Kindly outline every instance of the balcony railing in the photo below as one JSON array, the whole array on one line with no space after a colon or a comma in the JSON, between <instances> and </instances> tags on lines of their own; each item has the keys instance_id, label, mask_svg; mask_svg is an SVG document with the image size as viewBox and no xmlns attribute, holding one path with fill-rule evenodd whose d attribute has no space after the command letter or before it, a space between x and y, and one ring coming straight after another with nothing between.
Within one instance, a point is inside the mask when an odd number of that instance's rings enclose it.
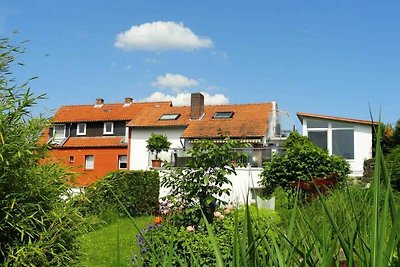
<instances>
[{"instance_id":1,"label":"balcony railing","mask_svg":"<svg viewBox=\"0 0 400 267\"><path fill-rule=\"evenodd\" d=\"M274 153L283 154L285 151L283 147L274 148L268 147L263 147L259 148L236 148L232 150L238 152L242 155L236 159L237 166L241 166L262 167L264 162L269 161ZM174 149L164 153L163 159L169 162L172 166L179 167L185 166L190 157L186 150Z\"/></svg>"}]
</instances>

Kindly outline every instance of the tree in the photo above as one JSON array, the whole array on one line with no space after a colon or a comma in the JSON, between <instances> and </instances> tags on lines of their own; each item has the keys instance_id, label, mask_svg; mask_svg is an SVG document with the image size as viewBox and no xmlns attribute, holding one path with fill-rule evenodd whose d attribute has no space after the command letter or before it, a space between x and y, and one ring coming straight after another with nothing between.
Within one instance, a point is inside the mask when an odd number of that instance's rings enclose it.
<instances>
[{"instance_id":1,"label":"tree","mask_svg":"<svg viewBox=\"0 0 400 267\"><path fill-rule=\"evenodd\" d=\"M272 193L276 187L281 187L286 190L290 190L296 181L309 181L313 178L335 177L338 182L343 181L349 173L349 165L344 158L335 155L330 156L327 151L315 145L306 137L300 136L298 132L292 132L284 144L286 151L283 155L275 154L270 161L265 163L261 175L261 185L264 187L267 194Z\"/></svg>"},{"instance_id":2,"label":"tree","mask_svg":"<svg viewBox=\"0 0 400 267\"><path fill-rule=\"evenodd\" d=\"M240 157L240 153L232 150L240 146L239 142L226 138L223 143L219 145L210 140L198 141L188 153L191 157L185 167L169 168L167 173L162 178L161 185L170 189L170 193L169 198L175 200L177 206L181 207L183 212L179 223L186 225L197 225L200 221L202 217L201 211L204 213L208 221L212 223L217 201L225 203L221 198L224 194L230 195L230 190L228 186L232 184L226 175L236 174L235 167L233 161Z\"/></svg>"},{"instance_id":3,"label":"tree","mask_svg":"<svg viewBox=\"0 0 400 267\"><path fill-rule=\"evenodd\" d=\"M395 125L392 139L395 146L400 146L400 118L396 123L396 125Z\"/></svg>"},{"instance_id":4,"label":"tree","mask_svg":"<svg viewBox=\"0 0 400 267\"><path fill-rule=\"evenodd\" d=\"M69 177L59 166L51 163L42 163L49 146L39 141L43 130L49 126L49 119L42 117L33 117L30 110L43 96L34 96L27 87L27 82L20 86L10 78L10 69L21 49L10 44L9 39L0 39L0 46L0 266L69 266L77 262L78 248L75 238L80 221L80 216L77 210L61 199L62 195L68 195L66 182Z\"/></svg>"},{"instance_id":5,"label":"tree","mask_svg":"<svg viewBox=\"0 0 400 267\"><path fill-rule=\"evenodd\" d=\"M148 140L147 139L147 144L146 148L151 152L154 153L155 151L156 155L156 159L158 159L158 154L162 151L168 151L171 145L171 142L169 142L167 136L159 134L152 133Z\"/></svg>"}]
</instances>

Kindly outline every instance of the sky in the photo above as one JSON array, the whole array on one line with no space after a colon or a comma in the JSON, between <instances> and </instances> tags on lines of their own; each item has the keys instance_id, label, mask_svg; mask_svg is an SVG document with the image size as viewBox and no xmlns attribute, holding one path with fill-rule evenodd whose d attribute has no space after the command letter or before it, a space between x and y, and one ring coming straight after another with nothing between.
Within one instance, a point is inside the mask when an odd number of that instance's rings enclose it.
<instances>
[{"instance_id":1,"label":"sky","mask_svg":"<svg viewBox=\"0 0 400 267\"><path fill-rule=\"evenodd\" d=\"M296 111L360 119L370 119L370 110L376 120L381 112L382 122L395 123L400 117L400 1L394 1L223 1L208 0L198 1L160 1L52 0L1 0L0 5L0 37L10 38L15 45L24 40L30 41L24 45L26 52L17 59L25 65L12 68L13 74L20 83L33 76L39 77L30 83L31 90L36 94L46 93L47 99L39 102L40 112L52 114L60 105L85 104L94 104L96 98L103 98L106 103L122 102L125 97L131 97L136 101L149 101L172 100L175 105L188 105L191 92L203 92L207 104L228 104L255 103L276 101L280 109L288 111L293 122L299 127Z\"/></svg>"}]
</instances>

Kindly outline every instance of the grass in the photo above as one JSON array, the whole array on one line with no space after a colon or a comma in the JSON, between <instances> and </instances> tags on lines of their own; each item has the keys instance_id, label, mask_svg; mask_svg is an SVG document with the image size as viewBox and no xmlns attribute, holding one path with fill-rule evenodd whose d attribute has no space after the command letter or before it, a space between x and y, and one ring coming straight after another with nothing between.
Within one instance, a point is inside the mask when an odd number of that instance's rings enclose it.
<instances>
[{"instance_id":1,"label":"grass","mask_svg":"<svg viewBox=\"0 0 400 267\"><path fill-rule=\"evenodd\" d=\"M135 246L136 236L138 232L129 218L116 218L107 225L97 230L88 233L81 236L79 239L81 243L83 254L81 257L81 261L84 266L94 267L127 266L132 266L132 256ZM134 217L135 224L141 229L153 221L153 216Z\"/></svg>"}]
</instances>

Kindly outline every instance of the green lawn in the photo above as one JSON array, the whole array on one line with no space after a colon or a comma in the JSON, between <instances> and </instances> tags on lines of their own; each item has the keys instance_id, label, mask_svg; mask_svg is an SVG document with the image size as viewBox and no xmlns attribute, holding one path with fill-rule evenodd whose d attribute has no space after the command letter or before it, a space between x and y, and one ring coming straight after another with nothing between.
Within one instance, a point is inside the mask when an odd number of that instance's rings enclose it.
<instances>
[{"instance_id":1,"label":"green lawn","mask_svg":"<svg viewBox=\"0 0 400 267\"><path fill-rule=\"evenodd\" d=\"M83 265L88 267L97 266L104 266L106 267L117 266L118 250L118 232L119 234L119 242L120 262L119 266L132 266L132 261L131 261L136 239L137 231L132 222L129 218L120 218L115 221L97 230L85 234L80 237L82 248L84 254L81 258ZM135 218L135 222L140 229L141 229L153 221L153 216L145 216L141 217Z\"/></svg>"}]
</instances>

